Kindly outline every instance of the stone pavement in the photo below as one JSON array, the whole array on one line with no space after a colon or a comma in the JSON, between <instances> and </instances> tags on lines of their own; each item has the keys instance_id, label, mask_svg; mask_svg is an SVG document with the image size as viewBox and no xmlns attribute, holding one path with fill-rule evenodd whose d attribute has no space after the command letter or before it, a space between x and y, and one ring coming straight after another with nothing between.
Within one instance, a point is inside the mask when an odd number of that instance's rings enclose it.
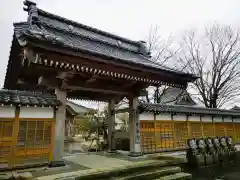
<instances>
[{"instance_id":1,"label":"stone pavement","mask_svg":"<svg viewBox=\"0 0 240 180\"><path fill-rule=\"evenodd\" d=\"M114 155L108 156L110 155L104 155L104 153L75 153L77 154L73 154L65 156L64 159L66 166L62 167L52 168L47 167L39 168L35 168L31 170L30 171L34 177L39 177L43 176L54 175L62 173L69 173L74 171L83 172L89 169L89 170L107 168L115 168L130 165L134 163L134 161L129 160L126 158L121 157L121 155ZM28 171L30 170L26 170L24 171Z\"/></svg>"},{"instance_id":2,"label":"stone pavement","mask_svg":"<svg viewBox=\"0 0 240 180\"><path fill-rule=\"evenodd\" d=\"M48 168L44 171L32 172L33 176L38 178L36 179L41 180L60 178L71 178L74 176L78 177L83 175L85 174L98 173L102 171L107 171L114 170L114 168L119 168L121 169L125 167L134 166L136 165L136 163L140 165L141 163L149 165L149 164L157 162L160 164L165 162L164 160L159 162L160 161L153 160L146 157L147 158L141 159L133 159L135 160L129 159L127 155L115 154L111 154L100 152L97 153L81 153L70 155L64 157L64 161L66 162L66 166L64 167L52 168Z\"/></svg>"},{"instance_id":3,"label":"stone pavement","mask_svg":"<svg viewBox=\"0 0 240 180\"><path fill-rule=\"evenodd\" d=\"M77 154L69 156L64 157L64 160L75 163L88 168L92 168L96 169L104 167L105 168L117 167L119 166L132 164L133 162L126 160L119 159L111 157L104 156L91 153L80 153L82 154Z\"/></svg>"}]
</instances>

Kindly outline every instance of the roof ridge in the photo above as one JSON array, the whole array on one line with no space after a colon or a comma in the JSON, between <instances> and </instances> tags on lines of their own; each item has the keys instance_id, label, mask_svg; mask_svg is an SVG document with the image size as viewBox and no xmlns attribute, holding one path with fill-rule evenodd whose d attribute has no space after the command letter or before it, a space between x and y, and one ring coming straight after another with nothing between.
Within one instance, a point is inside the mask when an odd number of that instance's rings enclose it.
<instances>
[{"instance_id":1,"label":"roof ridge","mask_svg":"<svg viewBox=\"0 0 240 180\"><path fill-rule=\"evenodd\" d=\"M80 27L93 32L102 34L103 35L111 37L118 40L124 41L128 43L131 43L136 45L140 45L140 41L136 41L119 36L112 33L110 33L106 31L102 30L86 25L83 24L66 18L52 13L46 11L41 9L37 8L39 14L51 17L64 22L66 23L70 23L70 24L75 26Z\"/></svg>"}]
</instances>

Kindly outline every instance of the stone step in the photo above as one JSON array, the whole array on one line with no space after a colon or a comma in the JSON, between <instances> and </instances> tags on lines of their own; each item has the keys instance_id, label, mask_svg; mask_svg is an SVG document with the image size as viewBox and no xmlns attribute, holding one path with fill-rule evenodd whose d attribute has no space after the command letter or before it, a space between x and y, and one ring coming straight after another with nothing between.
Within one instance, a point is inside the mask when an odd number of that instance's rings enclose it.
<instances>
[{"instance_id":1,"label":"stone step","mask_svg":"<svg viewBox=\"0 0 240 180\"><path fill-rule=\"evenodd\" d=\"M152 179L176 173L181 172L181 168L179 167L165 167L161 168L152 170L138 172L132 173L129 175L122 177L115 177L112 179L117 180L145 180Z\"/></svg>"},{"instance_id":2,"label":"stone step","mask_svg":"<svg viewBox=\"0 0 240 180\"><path fill-rule=\"evenodd\" d=\"M156 180L191 180L192 179L192 175L187 173L182 172L178 172L180 173L177 173L169 175L155 179Z\"/></svg>"},{"instance_id":3,"label":"stone step","mask_svg":"<svg viewBox=\"0 0 240 180\"><path fill-rule=\"evenodd\" d=\"M136 176L138 180L143 180L143 179L147 180L151 180L165 175L173 174L177 172L180 172L181 168L177 167L180 163L173 160L145 160L143 161L131 163L128 165L124 165L117 167L110 168L92 169L77 171L75 171L67 173L62 173L55 175L46 176L38 177L37 180L53 180L57 179L60 180L64 180L68 178L75 178L76 180L80 179L81 180L91 180L95 179L102 180L112 180L119 179L123 178L123 180L129 180L133 177ZM150 179L146 176L150 176L150 174L154 174L154 173L159 175L161 176L157 176L153 175L155 177ZM143 176L143 178L139 177Z\"/></svg>"}]
</instances>

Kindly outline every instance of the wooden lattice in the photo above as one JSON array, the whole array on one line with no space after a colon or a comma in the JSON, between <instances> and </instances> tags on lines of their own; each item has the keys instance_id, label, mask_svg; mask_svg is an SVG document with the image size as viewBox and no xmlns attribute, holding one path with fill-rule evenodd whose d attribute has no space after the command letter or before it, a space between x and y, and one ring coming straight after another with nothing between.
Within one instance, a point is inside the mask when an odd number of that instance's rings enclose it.
<instances>
[{"instance_id":1,"label":"wooden lattice","mask_svg":"<svg viewBox=\"0 0 240 180\"><path fill-rule=\"evenodd\" d=\"M175 139L175 148L178 149L185 148L186 146L187 141L188 137L188 130L187 123L186 121L184 122L174 122Z\"/></svg>"},{"instance_id":2,"label":"wooden lattice","mask_svg":"<svg viewBox=\"0 0 240 180\"><path fill-rule=\"evenodd\" d=\"M141 122L140 124L140 128L141 144L143 152L148 153L155 152L156 150L155 132L154 126L154 122Z\"/></svg>"},{"instance_id":3,"label":"wooden lattice","mask_svg":"<svg viewBox=\"0 0 240 180\"><path fill-rule=\"evenodd\" d=\"M40 120L20 120L19 125L19 129L17 145L14 164L16 165L23 164L29 165L30 164L42 163L49 160L48 159L49 155L51 146L51 138L52 126L52 122L47 120L46 121Z\"/></svg>"},{"instance_id":4,"label":"wooden lattice","mask_svg":"<svg viewBox=\"0 0 240 180\"><path fill-rule=\"evenodd\" d=\"M202 137L201 122L189 122L190 126L190 133L191 131L190 137L195 138L201 138Z\"/></svg>"},{"instance_id":5,"label":"wooden lattice","mask_svg":"<svg viewBox=\"0 0 240 180\"><path fill-rule=\"evenodd\" d=\"M173 149L174 145L174 140L173 125L172 121L165 122L161 122L157 121L156 124L156 130L155 128L156 134L156 145L157 151L159 151Z\"/></svg>"},{"instance_id":6,"label":"wooden lattice","mask_svg":"<svg viewBox=\"0 0 240 180\"><path fill-rule=\"evenodd\" d=\"M225 123L216 123L218 122L214 123L215 128L215 132L214 136L221 137L221 136L225 136L226 135L225 132Z\"/></svg>"},{"instance_id":7,"label":"wooden lattice","mask_svg":"<svg viewBox=\"0 0 240 180\"><path fill-rule=\"evenodd\" d=\"M13 120L9 119L9 120L4 119L0 119L0 169L1 167L5 168L8 167L9 162L11 158L11 150L12 142L13 124Z\"/></svg>"},{"instance_id":8,"label":"wooden lattice","mask_svg":"<svg viewBox=\"0 0 240 180\"><path fill-rule=\"evenodd\" d=\"M203 136L203 137L207 138L208 137L213 137L214 135L213 123L211 122L202 122Z\"/></svg>"}]
</instances>

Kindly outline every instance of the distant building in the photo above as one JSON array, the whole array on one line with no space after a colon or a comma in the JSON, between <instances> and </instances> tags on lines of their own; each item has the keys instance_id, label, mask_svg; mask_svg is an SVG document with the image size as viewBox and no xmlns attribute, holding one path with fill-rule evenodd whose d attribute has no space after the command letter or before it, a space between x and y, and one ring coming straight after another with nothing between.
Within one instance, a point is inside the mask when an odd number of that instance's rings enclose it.
<instances>
[{"instance_id":1,"label":"distant building","mask_svg":"<svg viewBox=\"0 0 240 180\"><path fill-rule=\"evenodd\" d=\"M86 114L89 110L90 109L86 107L75 103L71 101L67 101L66 106L66 113L65 130L65 136L67 137L71 137L79 133L81 126L83 126L88 120Z\"/></svg>"},{"instance_id":2,"label":"distant building","mask_svg":"<svg viewBox=\"0 0 240 180\"><path fill-rule=\"evenodd\" d=\"M188 92L186 90L177 88L166 88L163 92L160 98L160 104L169 105L186 105L195 106L199 106L192 98Z\"/></svg>"},{"instance_id":3,"label":"distant building","mask_svg":"<svg viewBox=\"0 0 240 180\"><path fill-rule=\"evenodd\" d=\"M240 107L239 106L235 106L231 109L234 110L239 110L240 112Z\"/></svg>"}]
</instances>

